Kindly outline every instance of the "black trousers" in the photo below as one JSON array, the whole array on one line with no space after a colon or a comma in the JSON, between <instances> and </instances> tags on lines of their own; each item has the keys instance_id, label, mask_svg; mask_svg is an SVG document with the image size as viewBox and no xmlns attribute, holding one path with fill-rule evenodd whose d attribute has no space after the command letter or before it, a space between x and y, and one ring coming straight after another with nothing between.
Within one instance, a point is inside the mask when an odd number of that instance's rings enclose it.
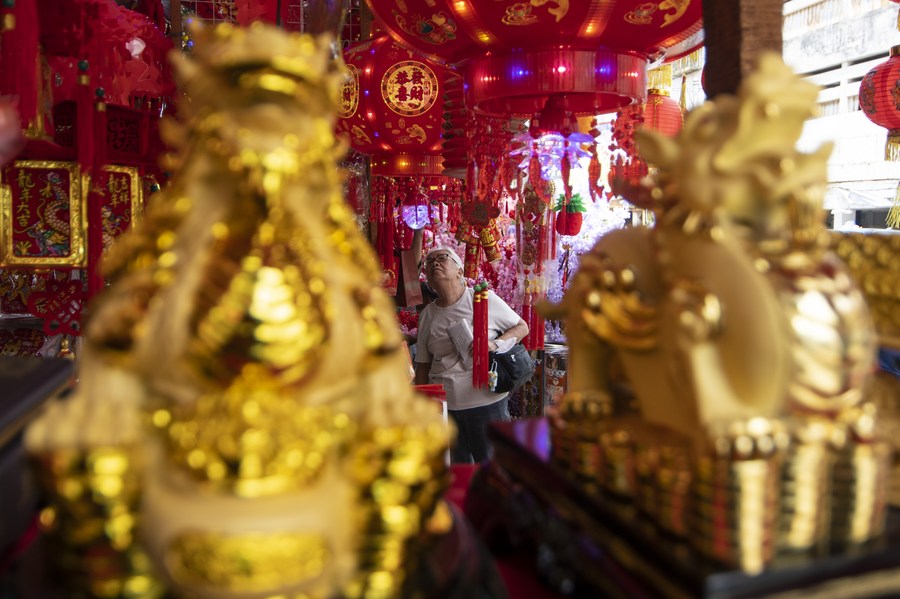
<instances>
[{"instance_id":1,"label":"black trousers","mask_svg":"<svg viewBox=\"0 0 900 599\"><path fill-rule=\"evenodd\" d=\"M451 449L451 463L479 463L489 458L491 449L487 437L486 428L488 423L498 421L509 421L508 405L508 395L494 403L464 410L447 410L456 425L457 429L457 438Z\"/></svg>"}]
</instances>

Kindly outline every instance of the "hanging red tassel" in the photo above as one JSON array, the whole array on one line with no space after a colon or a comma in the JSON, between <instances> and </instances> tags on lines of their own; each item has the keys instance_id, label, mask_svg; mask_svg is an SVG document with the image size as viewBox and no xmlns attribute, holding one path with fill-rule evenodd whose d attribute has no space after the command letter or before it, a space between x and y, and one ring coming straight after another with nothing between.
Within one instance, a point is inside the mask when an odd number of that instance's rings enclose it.
<instances>
[{"instance_id":1,"label":"hanging red tassel","mask_svg":"<svg viewBox=\"0 0 900 599\"><path fill-rule=\"evenodd\" d=\"M561 163L561 174L564 191L564 195L566 200L572 199L572 187L570 183L571 165L569 154L569 144L568 140L564 144L564 151Z\"/></svg>"},{"instance_id":2,"label":"hanging red tassel","mask_svg":"<svg viewBox=\"0 0 900 599\"><path fill-rule=\"evenodd\" d=\"M104 169L106 156L107 116L104 90L99 87L96 91L96 101L93 105L94 111L92 122L93 128L91 134L98 142L91 160L89 173L91 182L86 207L88 219L87 242L87 293L89 299L104 288L104 280L100 267L100 262L103 252L103 226L102 203L107 191L108 174Z\"/></svg>"},{"instance_id":3,"label":"hanging red tassel","mask_svg":"<svg viewBox=\"0 0 900 599\"><path fill-rule=\"evenodd\" d=\"M93 168L95 153L95 133L94 118L95 114L94 95L90 85L90 77L88 73L89 64L87 60L83 60L78 63L79 71L76 106L76 114L77 156L80 167L83 172L88 172Z\"/></svg>"},{"instance_id":4,"label":"hanging red tassel","mask_svg":"<svg viewBox=\"0 0 900 599\"><path fill-rule=\"evenodd\" d=\"M489 375L488 354L488 312L487 283L483 282L475 286L474 291L473 316L473 374L472 383L474 388L484 388L488 386Z\"/></svg>"},{"instance_id":5,"label":"hanging red tassel","mask_svg":"<svg viewBox=\"0 0 900 599\"><path fill-rule=\"evenodd\" d=\"M38 113L38 99L40 80L39 39L39 25L36 0L9 0L3 2L2 21L2 39L0 39L0 62L3 66L0 70L0 94L16 97L23 130L34 120Z\"/></svg>"}]
</instances>

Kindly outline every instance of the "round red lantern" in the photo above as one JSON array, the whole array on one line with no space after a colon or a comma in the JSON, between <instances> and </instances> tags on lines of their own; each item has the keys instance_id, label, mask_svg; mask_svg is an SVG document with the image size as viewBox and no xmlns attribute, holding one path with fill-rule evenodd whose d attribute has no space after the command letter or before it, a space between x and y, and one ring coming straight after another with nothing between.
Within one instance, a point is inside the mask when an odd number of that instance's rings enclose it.
<instances>
[{"instance_id":1,"label":"round red lantern","mask_svg":"<svg viewBox=\"0 0 900 599\"><path fill-rule=\"evenodd\" d=\"M863 77L860 87L858 96L860 108L872 122L889 130L885 150L885 160L900 161L900 46L895 46L891 48L889 60L876 66Z\"/></svg>"},{"instance_id":2,"label":"round red lantern","mask_svg":"<svg viewBox=\"0 0 900 599\"><path fill-rule=\"evenodd\" d=\"M450 73L446 68L422 57L396 42L386 35L352 45L345 50L344 57L349 73L348 81L343 85L337 130L348 135L352 147L361 153L371 155L372 175L398 176L441 175L441 162L443 95L446 79Z\"/></svg>"},{"instance_id":3,"label":"round red lantern","mask_svg":"<svg viewBox=\"0 0 900 599\"><path fill-rule=\"evenodd\" d=\"M683 115L679 103L672 98L667 91L658 89L649 89L643 112L643 127L667 136L674 136L680 131L683 125Z\"/></svg>"},{"instance_id":4,"label":"round red lantern","mask_svg":"<svg viewBox=\"0 0 900 599\"><path fill-rule=\"evenodd\" d=\"M679 46L701 30L701 2L643 2L639 0L544 0L489 2L470 0L367 0L372 10L394 36L440 60L461 65L471 106L483 112L530 117L542 108L550 96L563 93L573 114L596 114L613 110L645 97L647 60L662 55L669 49L678 46L681 54L691 50Z\"/></svg>"}]
</instances>

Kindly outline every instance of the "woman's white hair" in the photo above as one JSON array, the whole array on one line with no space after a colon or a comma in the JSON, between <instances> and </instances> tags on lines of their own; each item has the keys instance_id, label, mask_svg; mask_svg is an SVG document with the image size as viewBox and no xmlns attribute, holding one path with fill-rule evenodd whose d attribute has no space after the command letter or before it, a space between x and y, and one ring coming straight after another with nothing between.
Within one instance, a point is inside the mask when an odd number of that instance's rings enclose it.
<instances>
[{"instance_id":1,"label":"woman's white hair","mask_svg":"<svg viewBox=\"0 0 900 599\"><path fill-rule=\"evenodd\" d=\"M460 268L464 268L462 259L458 255L452 248L448 247L437 247L430 250L423 260L423 266L428 257L437 252L446 252L451 260Z\"/></svg>"}]
</instances>

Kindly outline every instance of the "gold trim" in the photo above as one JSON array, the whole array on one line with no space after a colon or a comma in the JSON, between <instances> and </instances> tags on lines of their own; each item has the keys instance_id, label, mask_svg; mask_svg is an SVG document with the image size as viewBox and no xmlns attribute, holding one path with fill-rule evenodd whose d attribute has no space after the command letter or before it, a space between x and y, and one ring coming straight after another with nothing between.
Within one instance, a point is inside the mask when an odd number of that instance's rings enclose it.
<instances>
[{"instance_id":1,"label":"gold trim","mask_svg":"<svg viewBox=\"0 0 900 599\"><path fill-rule=\"evenodd\" d=\"M14 162L9 168L18 169L40 169L51 170L66 169L70 175L69 195L70 255L63 257L23 257L15 255L12 245L12 235L11 231L13 220L11 187L4 180L5 168L0 173L0 266L62 266L83 267L86 255L85 232L87 225L83 202L80 167L73 162L23 160Z\"/></svg>"}]
</instances>

